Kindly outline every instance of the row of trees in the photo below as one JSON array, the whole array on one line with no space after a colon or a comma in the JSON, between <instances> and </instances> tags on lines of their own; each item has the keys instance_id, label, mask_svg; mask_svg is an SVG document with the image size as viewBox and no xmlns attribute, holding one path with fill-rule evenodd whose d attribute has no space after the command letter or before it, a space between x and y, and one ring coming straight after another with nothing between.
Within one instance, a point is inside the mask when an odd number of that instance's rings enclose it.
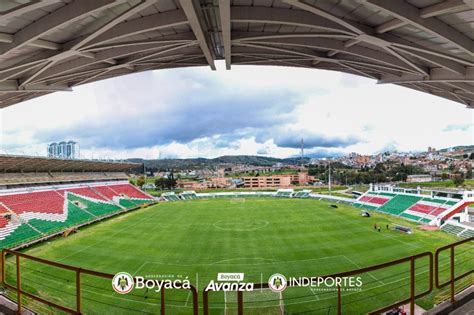
<instances>
[{"instance_id":1,"label":"row of trees","mask_svg":"<svg viewBox=\"0 0 474 315\"><path fill-rule=\"evenodd\" d=\"M169 189L167 190L176 188L177 182L174 178L157 178L154 183L157 189L163 190L167 189Z\"/></svg>"},{"instance_id":2,"label":"row of trees","mask_svg":"<svg viewBox=\"0 0 474 315\"><path fill-rule=\"evenodd\" d=\"M154 181L154 185L155 185L157 189L163 190L167 189L168 190L176 188L177 184L177 182L175 178L173 173L170 173L170 176L167 178L162 177L160 178L156 178ZM136 184L137 186L141 187L145 185L146 181L144 176L141 176L137 179Z\"/></svg>"},{"instance_id":3,"label":"row of trees","mask_svg":"<svg viewBox=\"0 0 474 315\"><path fill-rule=\"evenodd\" d=\"M347 185L376 183L392 181L406 181L408 175L417 174L423 174L424 172L421 168L416 166L403 164L395 165L379 163L372 167L364 167L360 169L353 169L346 165L337 162L331 164L331 174L333 182ZM328 181L329 173L329 166L318 165L309 167L309 175L312 175L326 182Z\"/></svg>"}]
</instances>

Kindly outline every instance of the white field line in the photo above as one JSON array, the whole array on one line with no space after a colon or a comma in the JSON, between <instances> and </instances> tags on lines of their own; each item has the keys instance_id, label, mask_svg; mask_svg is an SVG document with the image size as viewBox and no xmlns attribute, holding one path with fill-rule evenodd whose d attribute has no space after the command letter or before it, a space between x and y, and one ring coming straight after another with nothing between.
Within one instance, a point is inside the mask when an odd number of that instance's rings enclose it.
<instances>
[{"instance_id":1,"label":"white field line","mask_svg":"<svg viewBox=\"0 0 474 315\"><path fill-rule=\"evenodd\" d=\"M146 264L152 264L172 266L190 267L191 266L213 266L225 261L230 261L248 259L254 259L269 260L272 262L254 263L238 263L230 264L228 265L249 266L271 265L276 264L283 264L301 262L306 262L338 258L344 258L343 255L337 255L335 256L330 256L317 258L313 258L297 260L287 260L283 261L275 259L265 258L244 257L222 260L210 263L200 263L186 264L170 263L166 263L155 261L145 261Z\"/></svg>"},{"instance_id":2,"label":"white field line","mask_svg":"<svg viewBox=\"0 0 474 315\"><path fill-rule=\"evenodd\" d=\"M74 252L68 255L64 256L60 259L56 260L56 262L60 262L65 260L65 259L73 256L77 254L95 246L103 242L103 240L111 239L117 235L124 232L119 230L115 233L108 234L107 236L101 238L101 240ZM31 271L23 271L22 274L27 274L31 273L35 271L39 271L43 270L47 268L47 266L44 266L46 267L36 269ZM135 226L141 223L150 219L151 218L147 218L138 221L130 226L131 227ZM158 213L160 212L155 212ZM128 214L123 214L126 215Z\"/></svg>"},{"instance_id":3,"label":"white field line","mask_svg":"<svg viewBox=\"0 0 474 315\"><path fill-rule=\"evenodd\" d=\"M378 233L381 235L385 237L393 239L399 242L414 248L424 249L421 246L406 242L401 240L386 233ZM353 224L352 221L348 221L352 223L351 225L359 227L359 225L354 223ZM370 230L370 231L374 232L372 228L365 228L366 230ZM338 212L333 212L339 216L341 216L336 213Z\"/></svg>"},{"instance_id":4,"label":"white field line","mask_svg":"<svg viewBox=\"0 0 474 315\"><path fill-rule=\"evenodd\" d=\"M188 307L187 306L189 300L190 295L191 297L191 291L189 291L188 294L184 307Z\"/></svg>"},{"instance_id":5,"label":"white field line","mask_svg":"<svg viewBox=\"0 0 474 315\"><path fill-rule=\"evenodd\" d=\"M367 289L361 292L366 292L377 288L390 285L410 278L409 276L394 281L383 284L378 285ZM303 302L286 303L286 305L294 305L308 303L308 301L301 301ZM350 293L344 294L342 295L343 297L359 293L362 293L360 292L352 292ZM415 273L415 276L423 274L429 271L430 270L425 270L418 273ZM328 297L326 298L320 298L320 301L326 300L334 298L335 300L335 297ZM447 263L443 264L440 264L440 266L443 266L449 264Z\"/></svg>"},{"instance_id":6,"label":"white field line","mask_svg":"<svg viewBox=\"0 0 474 315\"><path fill-rule=\"evenodd\" d=\"M315 292L314 288L310 287L308 287L313 295L314 295L317 301L321 300L320 299Z\"/></svg>"},{"instance_id":7,"label":"white field line","mask_svg":"<svg viewBox=\"0 0 474 315\"><path fill-rule=\"evenodd\" d=\"M245 232L249 231L253 231L258 230L264 228L269 225L269 222L265 220L259 220L256 222L263 222L263 225L258 226L253 228L231 228L233 227L227 228L219 226L220 223L221 225L223 221L218 221L211 225L214 227L220 230L229 231ZM223 225L232 225L235 223L223 223Z\"/></svg>"},{"instance_id":8,"label":"white field line","mask_svg":"<svg viewBox=\"0 0 474 315\"><path fill-rule=\"evenodd\" d=\"M260 257L256 257L248 258L242 257L244 258L234 258L221 260L205 265L216 265L228 262L235 261L243 260L248 259L266 261L273 261L265 264L271 264L280 262L273 259L266 258ZM231 265L262 265L258 263L248 263L242 264L238 263L230 264Z\"/></svg>"},{"instance_id":9,"label":"white field line","mask_svg":"<svg viewBox=\"0 0 474 315\"><path fill-rule=\"evenodd\" d=\"M365 292L377 288L384 286L388 286L395 283L408 279L409 279L409 275L408 277L403 278L390 282L383 284L378 285L365 290ZM117 296L113 298L126 301L138 303L155 306L156 308L157 304L155 303L146 302L138 301L124 298ZM96 291L83 288L80 290L87 292L97 295L103 296L109 298L111 296L104 294L100 293ZM36 275L34 276L45 280L55 282L61 286L65 284L60 282L59 281L34 274ZM285 303L287 305L295 305L299 304L308 303L308 301L301 301L303 302ZM187 306L169 303L166 304L173 307L177 307L184 308ZM429 270L425 270L418 273L415 273L415 275L420 275L425 273ZM361 292L352 292L350 293L342 295L345 296L356 294ZM327 298L319 298L318 297L319 301L330 299L335 297L329 297ZM219 309L219 307L212 307L211 305L210 309ZM449 264L449 263L441 264L440 267ZM251 308L259 308L257 305Z\"/></svg>"},{"instance_id":10,"label":"white field line","mask_svg":"<svg viewBox=\"0 0 474 315\"><path fill-rule=\"evenodd\" d=\"M227 315L227 293L228 292L224 291L224 315Z\"/></svg>"},{"instance_id":11,"label":"white field line","mask_svg":"<svg viewBox=\"0 0 474 315\"><path fill-rule=\"evenodd\" d=\"M134 276L146 265L146 261L144 262L138 267L134 273L132 273L132 276Z\"/></svg>"},{"instance_id":12,"label":"white field line","mask_svg":"<svg viewBox=\"0 0 474 315\"><path fill-rule=\"evenodd\" d=\"M355 266L360 269L361 268L362 268L361 266L352 260L348 257L344 255L342 255L345 259ZM370 277L378 282L382 283L383 285L384 283L384 282L380 280L371 273L369 272L366 273L370 276Z\"/></svg>"}]
</instances>

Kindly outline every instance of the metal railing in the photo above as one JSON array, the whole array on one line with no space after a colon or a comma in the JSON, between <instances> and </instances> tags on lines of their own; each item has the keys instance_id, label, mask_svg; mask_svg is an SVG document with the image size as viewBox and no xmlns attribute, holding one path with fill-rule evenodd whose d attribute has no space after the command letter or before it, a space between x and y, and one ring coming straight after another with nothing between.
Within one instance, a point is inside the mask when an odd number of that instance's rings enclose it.
<instances>
[{"instance_id":1,"label":"metal railing","mask_svg":"<svg viewBox=\"0 0 474 315\"><path fill-rule=\"evenodd\" d=\"M115 275L108 273L104 273L47 260L7 249L3 249L1 259L1 276L4 287L13 290L16 294L19 312L22 308L22 297L24 296L46 305L71 314L81 314L83 310L81 300L81 275L87 275L111 280ZM415 300L430 294L435 286L439 289L450 285L451 303L455 303L455 284L460 280L474 274L474 270L470 269L459 275L455 275L455 249L474 240L474 236L467 239L438 248L434 254L428 251L411 256L355 270L322 276L319 278L338 278L354 276L403 264L409 263L409 292L408 296L369 313L378 314L408 303L410 307L410 314L414 314ZM75 308L65 306L23 290L21 276L22 270L21 263L24 259L75 272ZM6 255L14 255L16 264L16 285L7 282L6 271ZM449 249L449 280L442 282L440 278L440 254ZM417 280L415 270L423 267L423 273L428 273L427 281L421 281L425 290L417 294L416 289ZM199 310L198 293L195 287L191 285L192 307L192 314L197 315ZM203 290L202 295L202 311L203 315L209 315L209 295L211 291ZM343 299L342 290L338 285L337 290L337 303L335 307L338 315L342 314ZM237 314L242 315L244 312L243 291L237 291ZM166 314L165 290L161 289L160 310L161 315ZM268 283L256 283L253 289L269 289ZM428 258L428 264L415 268L416 262L424 258Z\"/></svg>"},{"instance_id":2,"label":"metal railing","mask_svg":"<svg viewBox=\"0 0 474 315\"><path fill-rule=\"evenodd\" d=\"M380 264L345 272L329 275L322 276L319 278L340 278L353 276L402 264L409 262L410 264L410 296L405 299L398 301L372 312L369 314L378 314L404 304L410 303L410 308L411 314L414 314L414 310L415 300L431 293L433 286L433 254L430 252L424 252L419 254L403 258ZM428 256L429 263L427 267L428 275L427 289L420 293L416 294L415 289L415 261ZM203 290L203 315L209 315L209 291ZM243 301L243 291L237 291L237 314L242 315L244 310ZM342 304L343 297L341 293L341 287L338 285L337 292L337 305L336 307L338 315L342 314ZM253 285L255 289L268 288L268 283L261 283Z\"/></svg>"},{"instance_id":3,"label":"metal railing","mask_svg":"<svg viewBox=\"0 0 474 315\"><path fill-rule=\"evenodd\" d=\"M17 313L21 314L22 306L22 297L25 296L36 301L70 314L82 314L81 289L81 275L88 275L101 278L113 280L114 274L100 272L88 269L73 266L52 261L32 256L8 249L3 249L2 252L1 262L2 274L1 273L3 286L16 292L17 298ZM68 307L43 298L26 291L22 287L21 271L22 273L21 262L23 259L37 262L43 264L75 272L75 308ZM16 286L7 282L6 271L6 255L11 255L15 256L16 278ZM191 285L189 290L191 291L192 297L192 315L198 315L198 294L196 288ZM163 287L160 292L161 296L160 303L160 315L166 315L166 310L165 290Z\"/></svg>"},{"instance_id":4,"label":"metal railing","mask_svg":"<svg viewBox=\"0 0 474 315\"><path fill-rule=\"evenodd\" d=\"M455 283L460 280L474 273L474 269L469 270L461 274L462 275L455 276L455 248L463 244L465 244L474 240L474 237L472 237L467 239L450 244L437 249L435 253L435 282L436 288L442 288L450 285L450 299L452 304L456 303L455 302ZM441 283L439 275L440 259L440 253L446 250L449 250L449 259L450 279L447 281Z\"/></svg>"}]
</instances>

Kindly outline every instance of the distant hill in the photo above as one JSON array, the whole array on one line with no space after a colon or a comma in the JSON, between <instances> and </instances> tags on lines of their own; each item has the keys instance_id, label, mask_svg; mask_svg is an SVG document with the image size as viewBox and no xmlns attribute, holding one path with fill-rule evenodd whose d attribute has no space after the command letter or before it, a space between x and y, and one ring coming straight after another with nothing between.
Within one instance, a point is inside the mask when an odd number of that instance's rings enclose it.
<instances>
[{"instance_id":1,"label":"distant hill","mask_svg":"<svg viewBox=\"0 0 474 315\"><path fill-rule=\"evenodd\" d=\"M211 159L203 158L177 159L153 159L149 160L137 158L128 159L127 161L139 163L144 163L147 169L163 170L172 169L176 170L195 169L202 169L204 168L213 169L217 166L223 164L236 164L258 166L271 166L280 163L287 165L297 165L301 164L301 158L297 156L282 159L273 157L246 155L237 155L233 156L223 156ZM466 145L464 146L459 146L437 150L440 152L445 152L451 149L457 150L462 148L466 152L474 152L474 145ZM320 158L321 156L317 155L307 154L304 159L304 163L309 163L312 158Z\"/></svg>"},{"instance_id":2,"label":"distant hill","mask_svg":"<svg viewBox=\"0 0 474 315\"><path fill-rule=\"evenodd\" d=\"M462 146L456 146L448 148L446 148L438 150L440 152L446 152L452 149L454 150L458 150L462 149L466 152L474 152L474 145L466 145Z\"/></svg>"},{"instance_id":3,"label":"distant hill","mask_svg":"<svg viewBox=\"0 0 474 315\"><path fill-rule=\"evenodd\" d=\"M146 168L159 169L191 169L214 168L221 164L237 164L259 166L271 166L280 163L288 165L297 165L301 164L301 158L294 157L281 159L279 158L259 156L239 155L234 156L223 156L211 159L202 158L180 159L158 159L148 160L135 158L127 160L131 162L144 163ZM308 163L311 159L305 156L304 163Z\"/></svg>"}]
</instances>

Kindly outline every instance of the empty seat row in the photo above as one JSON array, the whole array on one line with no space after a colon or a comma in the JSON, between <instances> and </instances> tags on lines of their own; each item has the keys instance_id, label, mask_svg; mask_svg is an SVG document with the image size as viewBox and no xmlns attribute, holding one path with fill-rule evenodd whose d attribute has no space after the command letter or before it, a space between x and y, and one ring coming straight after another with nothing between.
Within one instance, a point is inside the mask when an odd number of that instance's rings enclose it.
<instances>
[{"instance_id":1,"label":"empty seat row","mask_svg":"<svg viewBox=\"0 0 474 315\"><path fill-rule=\"evenodd\" d=\"M465 228L455 225L447 223L441 227L442 230L451 234L458 235L465 230Z\"/></svg>"},{"instance_id":2,"label":"empty seat row","mask_svg":"<svg viewBox=\"0 0 474 315\"><path fill-rule=\"evenodd\" d=\"M126 209L134 208L141 205L152 203L154 199L128 183L104 185L60 188L56 189L5 194L0 195L0 210L2 214L0 218L0 248L11 247L23 243L85 223Z\"/></svg>"}]
</instances>

